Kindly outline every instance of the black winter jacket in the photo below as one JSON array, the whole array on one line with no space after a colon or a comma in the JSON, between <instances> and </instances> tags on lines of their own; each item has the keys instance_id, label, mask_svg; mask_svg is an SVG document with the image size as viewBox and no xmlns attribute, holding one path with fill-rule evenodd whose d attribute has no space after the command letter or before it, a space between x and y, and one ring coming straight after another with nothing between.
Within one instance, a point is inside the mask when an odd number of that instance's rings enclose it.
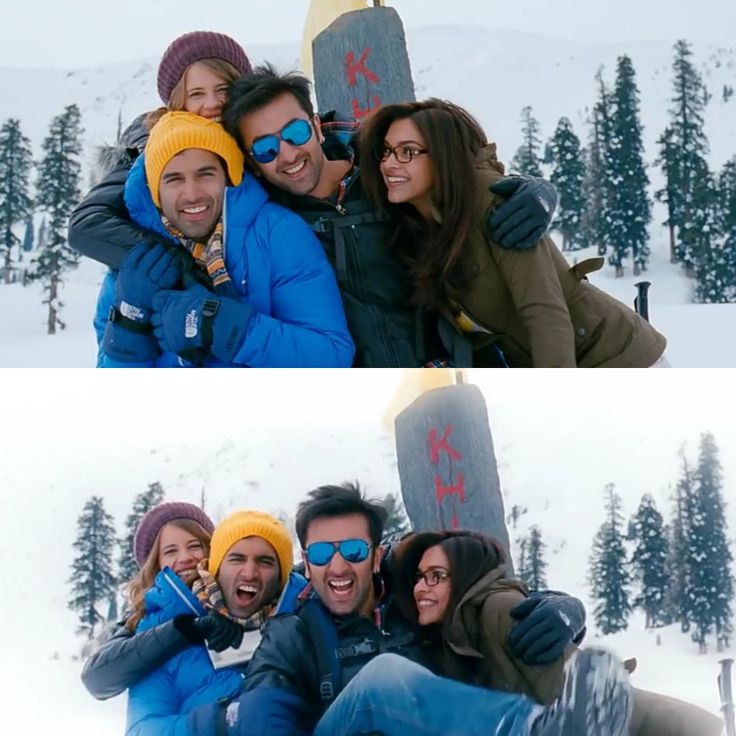
<instances>
[{"instance_id":1,"label":"black winter jacket","mask_svg":"<svg viewBox=\"0 0 736 736\"><path fill-rule=\"evenodd\" d=\"M82 682L93 697L99 700L103 700L116 696L158 668L191 645L190 641L176 629L173 619L140 633L132 634L122 623L117 626L111 638L86 660L81 676Z\"/></svg>"}]
</instances>

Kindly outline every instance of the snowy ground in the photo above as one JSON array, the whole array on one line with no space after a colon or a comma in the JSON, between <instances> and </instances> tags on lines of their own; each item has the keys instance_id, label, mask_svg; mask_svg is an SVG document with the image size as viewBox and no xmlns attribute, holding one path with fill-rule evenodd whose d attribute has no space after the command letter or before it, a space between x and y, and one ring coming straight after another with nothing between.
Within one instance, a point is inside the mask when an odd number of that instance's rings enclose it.
<instances>
[{"instance_id":1,"label":"snowy ground","mask_svg":"<svg viewBox=\"0 0 736 736\"><path fill-rule=\"evenodd\" d=\"M650 293L650 314L652 322L668 339L667 355L673 367L736 367L736 342L727 337L736 333L736 305L698 305L690 303L693 285L679 267L668 263L666 243L655 240L650 270L641 277L634 277L627 268L625 277L616 279L610 266L592 276L592 282L630 306L636 294L635 282L646 279L652 282ZM0 314L6 315L0 323L0 367L94 367L96 356L96 345L91 323L100 282L105 268L87 259L82 259L79 269L68 275L62 294L65 305L61 316L68 328L51 337L46 335L46 308L42 303L41 286L37 284L24 288L19 285L0 285ZM567 255L568 260L581 259L596 254L591 250Z\"/></svg>"}]
</instances>

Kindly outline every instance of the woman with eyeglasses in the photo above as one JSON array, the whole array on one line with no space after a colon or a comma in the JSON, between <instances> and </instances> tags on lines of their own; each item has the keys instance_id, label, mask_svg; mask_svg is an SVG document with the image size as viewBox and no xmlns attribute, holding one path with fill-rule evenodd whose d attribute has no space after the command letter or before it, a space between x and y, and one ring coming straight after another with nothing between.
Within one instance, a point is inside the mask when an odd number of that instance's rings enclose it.
<instances>
[{"instance_id":1,"label":"woman with eyeglasses","mask_svg":"<svg viewBox=\"0 0 736 736\"><path fill-rule=\"evenodd\" d=\"M529 593L527 586L510 576L506 553L497 541L485 535L462 531L415 533L400 543L393 561L394 594L401 610L418 628L429 656L434 658L436 671L446 677L484 688L523 694L543 704L550 704L559 696L564 682L565 662L575 650L575 643L560 648L561 643L570 641L569 631L575 632L574 642L580 643L585 633L583 611L574 599L565 599L553 593L543 596ZM633 736L716 736L721 730L719 719L695 705L656 693L633 688L633 710L629 733ZM531 610L547 607L548 617L539 609L533 626L525 626L524 619Z\"/></svg>"},{"instance_id":2,"label":"woman with eyeglasses","mask_svg":"<svg viewBox=\"0 0 736 736\"><path fill-rule=\"evenodd\" d=\"M602 267L604 258L591 258L570 266L549 236L543 236L536 248L524 251L506 250L488 238L484 222L501 200L488 189L503 176L503 165L497 160L495 144L489 143L480 125L466 110L446 101L431 99L420 102L387 105L372 114L361 127L359 150L365 189L376 207L397 219L392 242L409 268L413 284L412 300L419 307L442 311L459 331L473 338L475 363L482 366L489 346L512 367L649 367L662 362L666 339L634 311L589 283L586 275Z\"/></svg>"}]
</instances>

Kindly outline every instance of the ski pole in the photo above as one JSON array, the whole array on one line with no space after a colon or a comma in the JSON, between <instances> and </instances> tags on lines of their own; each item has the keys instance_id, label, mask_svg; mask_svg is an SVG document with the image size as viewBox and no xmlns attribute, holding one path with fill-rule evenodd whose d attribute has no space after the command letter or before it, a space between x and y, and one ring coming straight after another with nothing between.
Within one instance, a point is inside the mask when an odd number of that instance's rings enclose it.
<instances>
[{"instance_id":1,"label":"ski pole","mask_svg":"<svg viewBox=\"0 0 736 736\"><path fill-rule=\"evenodd\" d=\"M729 658L718 661L721 667L721 671L718 677L718 681L721 704L721 710L725 725L725 736L736 736L736 724L734 710L734 706L731 671L734 660Z\"/></svg>"},{"instance_id":2,"label":"ski pole","mask_svg":"<svg viewBox=\"0 0 736 736\"><path fill-rule=\"evenodd\" d=\"M642 281L635 284L637 291L637 296L634 301L634 308L637 314L638 314L648 321L649 321L649 311L648 292L651 282L647 281Z\"/></svg>"}]
</instances>

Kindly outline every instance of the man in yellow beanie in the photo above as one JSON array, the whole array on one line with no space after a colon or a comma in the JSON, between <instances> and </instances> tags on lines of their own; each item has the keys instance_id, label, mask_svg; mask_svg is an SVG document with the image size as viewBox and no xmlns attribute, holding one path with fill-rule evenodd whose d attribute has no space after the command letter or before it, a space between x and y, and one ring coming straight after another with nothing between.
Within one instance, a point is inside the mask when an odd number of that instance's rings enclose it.
<instances>
[{"instance_id":1,"label":"man in yellow beanie","mask_svg":"<svg viewBox=\"0 0 736 736\"><path fill-rule=\"evenodd\" d=\"M199 579L193 584L193 591L206 607L213 608L230 617L260 625L270 614L277 598L286 584L293 567L293 545L287 529L282 522L268 514L257 511L238 511L227 517L215 527L211 540L210 555L206 566L200 566Z\"/></svg>"},{"instance_id":2,"label":"man in yellow beanie","mask_svg":"<svg viewBox=\"0 0 736 736\"><path fill-rule=\"evenodd\" d=\"M173 245L141 243L129 252L114 281L104 280L96 314L107 314L98 365L109 367L245 366L252 367L350 367L354 348L348 332L335 277L315 236L301 218L272 202L255 177L244 172L243 153L219 123L188 112L168 112L152 127L144 153L132 167L125 187L125 204L134 223Z\"/></svg>"}]
</instances>

